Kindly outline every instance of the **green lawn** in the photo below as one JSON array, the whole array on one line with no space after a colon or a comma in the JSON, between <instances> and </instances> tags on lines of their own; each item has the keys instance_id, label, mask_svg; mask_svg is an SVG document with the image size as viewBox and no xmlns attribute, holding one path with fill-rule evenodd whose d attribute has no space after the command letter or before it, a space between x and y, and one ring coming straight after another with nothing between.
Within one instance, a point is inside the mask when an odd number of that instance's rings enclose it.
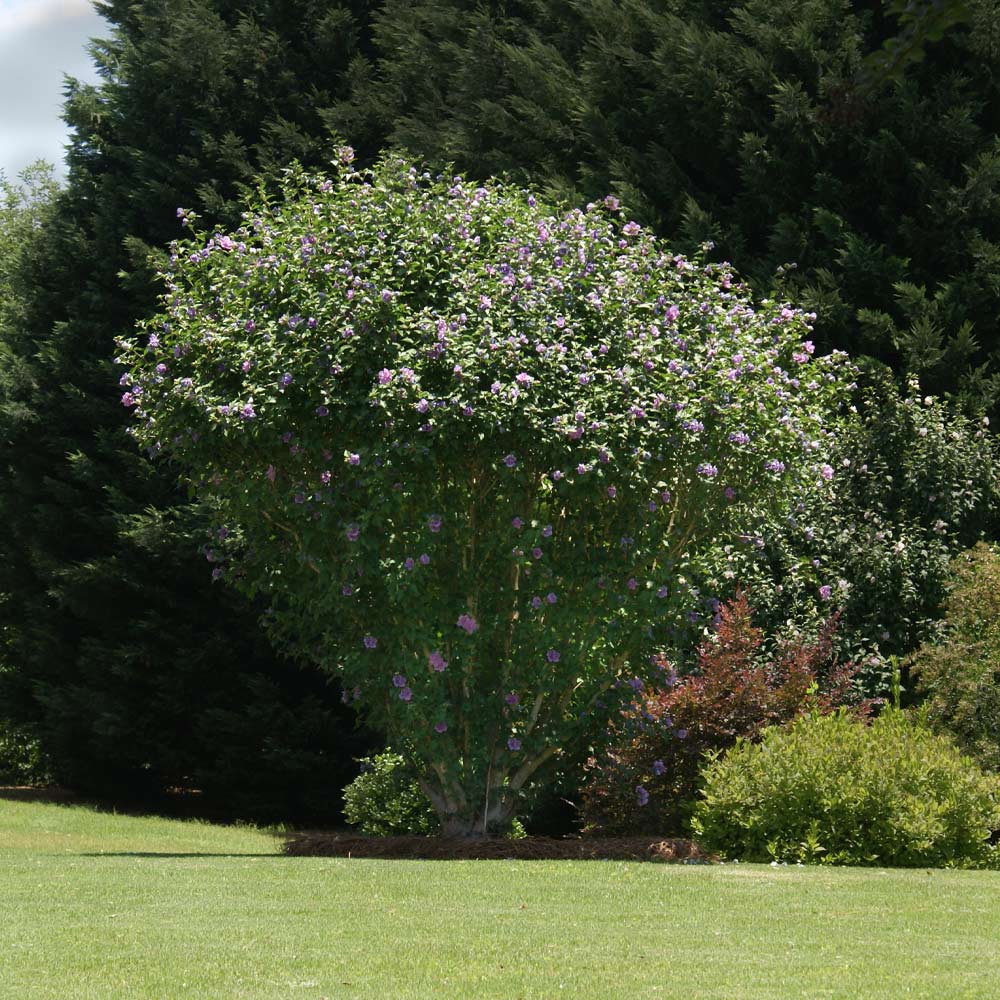
<instances>
[{"instance_id":1,"label":"green lawn","mask_svg":"<svg viewBox=\"0 0 1000 1000\"><path fill-rule=\"evenodd\" d=\"M1000 873L781 868L748 865L678 866L609 862L417 862L283 858L276 838L251 829L103 814L80 808L0 801L0 996L5 1000L151 1000L405 998L725 998L1000 997Z\"/></svg>"}]
</instances>

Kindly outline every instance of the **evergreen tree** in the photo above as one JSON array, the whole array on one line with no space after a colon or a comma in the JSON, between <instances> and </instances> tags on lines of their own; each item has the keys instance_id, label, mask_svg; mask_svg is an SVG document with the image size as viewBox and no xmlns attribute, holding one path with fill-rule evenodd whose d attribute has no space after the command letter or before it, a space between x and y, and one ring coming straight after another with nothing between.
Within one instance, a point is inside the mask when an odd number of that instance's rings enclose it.
<instances>
[{"instance_id":1,"label":"evergreen tree","mask_svg":"<svg viewBox=\"0 0 1000 1000\"><path fill-rule=\"evenodd\" d=\"M386 1L373 20L376 62L354 76L353 100L338 108L336 122L367 133L384 133L393 144L482 177L502 171L581 201L616 193L641 222L650 224L683 252L708 239L763 291L777 281L783 294L817 312L820 344L880 358L902 376L916 373L930 392L955 394L970 410L995 409L1000 395L1000 148L996 140L1000 102L1000 38L997 0L972 0L960 17L954 10L899 13L900 3L874 5L846 0L750 0L707 4L693 0L606 0L473 4L462 0ZM906 47L908 58L885 67L883 45L891 39Z\"/></svg>"},{"instance_id":2,"label":"evergreen tree","mask_svg":"<svg viewBox=\"0 0 1000 1000\"><path fill-rule=\"evenodd\" d=\"M95 87L69 82L64 115L72 130L68 183L20 254L0 326L0 557L1 713L37 734L56 778L90 790L156 791L180 782L198 782L245 811L263 813L302 808L304 796L335 806L359 744L336 693L301 667L278 662L256 624L260 611L211 581L203 552L207 522L177 489L175 472L147 461L125 434L113 341L151 311L156 293L148 257L181 232L176 207L196 207L206 218L233 223L239 196L259 173L275 173L292 158L322 164L331 154L325 117L343 93L352 62L365 47L365 2L333 4L320 0L271 0L250 6L230 0L111 0L98 6L112 30L92 48L103 80Z\"/></svg>"}]
</instances>

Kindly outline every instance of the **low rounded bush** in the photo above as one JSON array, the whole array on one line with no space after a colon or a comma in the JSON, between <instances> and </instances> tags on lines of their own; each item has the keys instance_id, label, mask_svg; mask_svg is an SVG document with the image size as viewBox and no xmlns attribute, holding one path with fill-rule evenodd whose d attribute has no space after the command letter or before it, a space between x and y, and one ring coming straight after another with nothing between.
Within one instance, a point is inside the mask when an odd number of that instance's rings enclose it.
<instances>
[{"instance_id":1,"label":"low rounded bush","mask_svg":"<svg viewBox=\"0 0 1000 1000\"><path fill-rule=\"evenodd\" d=\"M892 709L868 725L842 711L828 716L808 715L785 727L770 728L758 745L742 740L703 769L703 797L695 809L691 826L702 847L732 858L862 865L983 867L990 864L995 850L989 844L990 831L1000 826L1000 781L984 773L946 737L931 732L922 720Z\"/></svg>"},{"instance_id":2,"label":"low rounded bush","mask_svg":"<svg viewBox=\"0 0 1000 1000\"><path fill-rule=\"evenodd\" d=\"M361 761L362 771L343 791L344 815L348 822L359 827L361 833L373 836L432 835L439 832L440 825L432 805L417 783L412 769L401 755L390 750Z\"/></svg>"}]
</instances>

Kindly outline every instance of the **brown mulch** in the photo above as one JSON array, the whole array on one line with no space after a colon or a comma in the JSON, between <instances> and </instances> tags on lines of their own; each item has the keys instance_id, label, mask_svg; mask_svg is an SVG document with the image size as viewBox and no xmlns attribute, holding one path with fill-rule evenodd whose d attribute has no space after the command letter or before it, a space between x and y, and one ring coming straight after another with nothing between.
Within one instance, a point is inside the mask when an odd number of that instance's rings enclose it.
<instances>
[{"instance_id":1,"label":"brown mulch","mask_svg":"<svg viewBox=\"0 0 1000 1000\"><path fill-rule=\"evenodd\" d=\"M447 860L619 860L688 863L709 863L714 860L690 840L643 837L595 838L559 838L529 837L521 839L449 839L417 836L373 837L315 832L300 832L289 834L282 850L288 855L363 858Z\"/></svg>"}]
</instances>

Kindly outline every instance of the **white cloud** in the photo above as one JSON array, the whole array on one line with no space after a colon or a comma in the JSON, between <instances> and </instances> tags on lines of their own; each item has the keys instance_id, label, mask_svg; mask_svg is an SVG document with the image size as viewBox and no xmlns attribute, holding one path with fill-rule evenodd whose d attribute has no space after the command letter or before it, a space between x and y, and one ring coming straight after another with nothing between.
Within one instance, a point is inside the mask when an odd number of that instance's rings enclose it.
<instances>
[{"instance_id":1,"label":"white cloud","mask_svg":"<svg viewBox=\"0 0 1000 1000\"><path fill-rule=\"evenodd\" d=\"M54 163L60 173L68 133L60 118L65 74L90 83L98 78L86 48L90 38L108 35L109 26L93 9L88 0L0 0L0 169L11 178L32 161L42 158Z\"/></svg>"}]
</instances>

